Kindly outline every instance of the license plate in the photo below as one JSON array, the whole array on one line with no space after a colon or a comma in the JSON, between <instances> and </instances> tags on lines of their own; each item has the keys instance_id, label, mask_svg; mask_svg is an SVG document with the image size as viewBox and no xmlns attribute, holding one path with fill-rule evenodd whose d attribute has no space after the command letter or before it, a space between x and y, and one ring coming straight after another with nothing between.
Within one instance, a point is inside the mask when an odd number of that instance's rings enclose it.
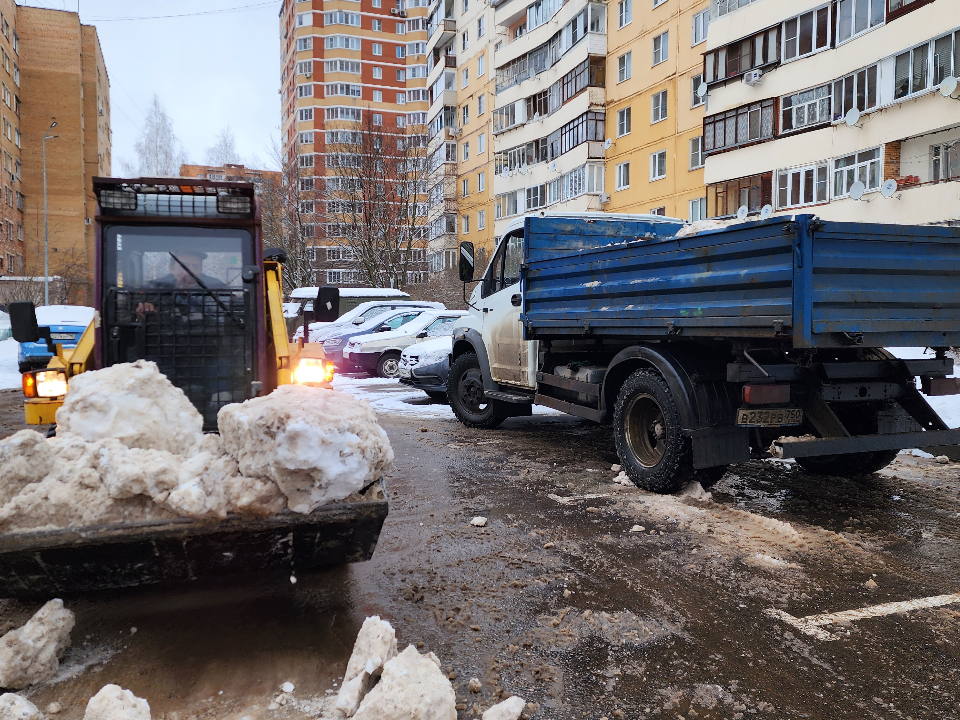
<instances>
[{"instance_id":1,"label":"license plate","mask_svg":"<svg viewBox=\"0 0 960 720\"><path fill-rule=\"evenodd\" d=\"M803 420L803 410L796 408L778 408L774 409L738 409L738 426L750 426L765 427L799 425Z\"/></svg>"},{"instance_id":2,"label":"license plate","mask_svg":"<svg viewBox=\"0 0 960 720\"><path fill-rule=\"evenodd\" d=\"M409 367L401 366L398 370L398 376L405 378L411 378L411 371Z\"/></svg>"},{"instance_id":3,"label":"license plate","mask_svg":"<svg viewBox=\"0 0 960 720\"><path fill-rule=\"evenodd\" d=\"M75 336L73 333L51 333L51 340L70 341L74 340Z\"/></svg>"}]
</instances>

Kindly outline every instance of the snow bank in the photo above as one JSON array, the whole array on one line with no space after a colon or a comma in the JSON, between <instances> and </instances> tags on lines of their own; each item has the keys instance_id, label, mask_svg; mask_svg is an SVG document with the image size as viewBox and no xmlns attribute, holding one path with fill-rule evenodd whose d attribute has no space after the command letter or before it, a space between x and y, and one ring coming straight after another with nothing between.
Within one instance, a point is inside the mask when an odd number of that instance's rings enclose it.
<instances>
[{"instance_id":1,"label":"snow bank","mask_svg":"<svg viewBox=\"0 0 960 720\"><path fill-rule=\"evenodd\" d=\"M28 700L14 693L6 693L0 696L0 720L42 720L43 717L37 707Z\"/></svg>"},{"instance_id":2,"label":"snow bank","mask_svg":"<svg viewBox=\"0 0 960 720\"><path fill-rule=\"evenodd\" d=\"M14 339L10 338L4 340L0 340L0 389L12 389L21 387L21 375L18 368L18 353L19 345Z\"/></svg>"},{"instance_id":3,"label":"snow bank","mask_svg":"<svg viewBox=\"0 0 960 720\"><path fill-rule=\"evenodd\" d=\"M0 442L0 531L84 526L186 517L269 516L289 507L305 514L325 503L343 500L377 480L393 461L392 448L369 405L344 394L317 388L286 386L271 395L222 408L219 419L222 436L201 434L202 418L182 392L158 372L154 363L140 361L82 374L73 380L66 401L57 414L58 436L48 439L33 430L23 430Z\"/></svg>"},{"instance_id":4,"label":"snow bank","mask_svg":"<svg viewBox=\"0 0 960 720\"><path fill-rule=\"evenodd\" d=\"M267 396L224 407L218 415L218 424L226 453L238 461L240 473L249 477L260 477L273 480L287 498L290 510L307 514L324 503L342 499L380 478L393 463L393 452L386 434L377 423L376 416L370 406L346 394L317 388L290 385L281 387Z\"/></svg>"},{"instance_id":5,"label":"snow bank","mask_svg":"<svg viewBox=\"0 0 960 720\"><path fill-rule=\"evenodd\" d=\"M45 604L26 624L5 634L0 640L0 687L18 689L51 679L59 670L59 656L70 644L70 633L76 621L72 612L64 608L62 600L54 599Z\"/></svg>"},{"instance_id":6,"label":"snow bank","mask_svg":"<svg viewBox=\"0 0 960 720\"><path fill-rule=\"evenodd\" d=\"M89 700L86 709L83 720L151 720L151 713L147 701L137 697L131 692L113 684L108 684Z\"/></svg>"}]
</instances>

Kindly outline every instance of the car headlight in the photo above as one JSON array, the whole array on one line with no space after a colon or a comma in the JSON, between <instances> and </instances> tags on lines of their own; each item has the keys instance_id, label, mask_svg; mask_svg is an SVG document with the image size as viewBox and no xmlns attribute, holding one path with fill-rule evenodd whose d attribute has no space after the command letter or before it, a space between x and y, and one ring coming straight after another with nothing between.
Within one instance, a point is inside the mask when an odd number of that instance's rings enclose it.
<instances>
[{"instance_id":1,"label":"car headlight","mask_svg":"<svg viewBox=\"0 0 960 720\"><path fill-rule=\"evenodd\" d=\"M419 358L419 365L428 365L438 363L442 361L448 357L450 351L442 350L435 350L422 353Z\"/></svg>"},{"instance_id":2,"label":"car headlight","mask_svg":"<svg viewBox=\"0 0 960 720\"><path fill-rule=\"evenodd\" d=\"M335 373L335 366L320 359L312 358L303 358L298 361L293 373L293 379L296 384L302 384L306 385L323 383L332 381Z\"/></svg>"},{"instance_id":3,"label":"car headlight","mask_svg":"<svg viewBox=\"0 0 960 720\"><path fill-rule=\"evenodd\" d=\"M66 395L68 389L67 376L63 370L43 370L25 373L22 377L22 384L24 398L58 398Z\"/></svg>"},{"instance_id":4,"label":"car headlight","mask_svg":"<svg viewBox=\"0 0 960 720\"><path fill-rule=\"evenodd\" d=\"M333 338L322 341L324 346L335 347L340 345L344 341L340 338Z\"/></svg>"}]
</instances>

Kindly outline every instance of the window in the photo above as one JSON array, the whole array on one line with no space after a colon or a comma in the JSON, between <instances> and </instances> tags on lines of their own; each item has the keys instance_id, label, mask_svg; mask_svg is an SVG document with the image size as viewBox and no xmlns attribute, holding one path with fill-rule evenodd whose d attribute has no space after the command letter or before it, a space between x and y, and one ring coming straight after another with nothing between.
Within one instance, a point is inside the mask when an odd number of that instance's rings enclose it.
<instances>
[{"instance_id":1,"label":"window","mask_svg":"<svg viewBox=\"0 0 960 720\"><path fill-rule=\"evenodd\" d=\"M377 8L378 8L382 7L381 0L373 0L372 7Z\"/></svg>"},{"instance_id":2,"label":"window","mask_svg":"<svg viewBox=\"0 0 960 720\"><path fill-rule=\"evenodd\" d=\"M477 21L477 37L480 38L484 36L485 30L485 17L480 17Z\"/></svg>"},{"instance_id":3,"label":"window","mask_svg":"<svg viewBox=\"0 0 960 720\"><path fill-rule=\"evenodd\" d=\"M300 52L310 50L313 48L313 37L306 37L304 38L297 38L297 51Z\"/></svg>"},{"instance_id":4,"label":"window","mask_svg":"<svg viewBox=\"0 0 960 720\"><path fill-rule=\"evenodd\" d=\"M517 39L521 37L526 34L527 28L526 23L522 23L514 29L514 39Z\"/></svg>"},{"instance_id":5,"label":"window","mask_svg":"<svg viewBox=\"0 0 960 720\"><path fill-rule=\"evenodd\" d=\"M325 41L325 47L328 49L360 50L360 38L337 35L332 36L328 36Z\"/></svg>"},{"instance_id":6,"label":"window","mask_svg":"<svg viewBox=\"0 0 960 720\"><path fill-rule=\"evenodd\" d=\"M302 132L298 134L298 144L312 144L314 141L314 134L313 130L308 132Z\"/></svg>"},{"instance_id":7,"label":"window","mask_svg":"<svg viewBox=\"0 0 960 720\"><path fill-rule=\"evenodd\" d=\"M485 111L485 96L486 95L482 94L478 96L477 104L478 106L478 115L483 115Z\"/></svg>"},{"instance_id":8,"label":"window","mask_svg":"<svg viewBox=\"0 0 960 720\"><path fill-rule=\"evenodd\" d=\"M618 83L628 80L631 76L631 60L632 52L628 52L618 57Z\"/></svg>"},{"instance_id":9,"label":"window","mask_svg":"<svg viewBox=\"0 0 960 720\"><path fill-rule=\"evenodd\" d=\"M692 77L691 82L691 108L697 107L705 104L705 96L701 97L698 93L698 89L703 81L703 74L699 74Z\"/></svg>"},{"instance_id":10,"label":"window","mask_svg":"<svg viewBox=\"0 0 960 720\"><path fill-rule=\"evenodd\" d=\"M382 91L378 90L374 90L373 93L373 101L376 102L382 102Z\"/></svg>"},{"instance_id":11,"label":"window","mask_svg":"<svg viewBox=\"0 0 960 720\"><path fill-rule=\"evenodd\" d=\"M313 155L299 155L298 158L298 166L301 168L307 168L314 167L314 159Z\"/></svg>"},{"instance_id":12,"label":"window","mask_svg":"<svg viewBox=\"0 0 960 720\"><path fill-rule=\"evenodd\" d=\"M704 153L708 154L722 149L773 138L775 122L774 113L774 100L770 99L704 118Z\"/></svg>"},{"instance_id":13,"label":"window","mask_svg":"<svg viewBox=\"0 0 960 720\"><path fill-rule=\"evenodd\" d=\"M462 51L466 51L469 46L469 31L463 31L461 38L461 46Z\"/></svg>"},{"instance_id":14,"label":"window","mask_svg":"<svg viewBox=\"0 0 960 720\"><path fill-rule=\"evenodd\" d=\"M630 133L631 131L631 108L629 107L617 111L617 137L621 137Z\"/></svg>"},{"instance_id":15,"label":"window","mask_svg":"<svg viewBox=\"0 0 960 720\"><path fill-rule=\"evenodd\" d=\"M840 0L837 4L837 44L842 43L884 22L885 0Z\"/></svg>"},{"instance_id":16,"label":"window","mask_svg":"<svg viewBox=\"0 0 960 720\"><path fill-rule=\"evenodd\" d=\"M313 108L302 108L298 110L298 121L313 121Z\"/></svg>"},{"instance_id":17,"label":"window","mask_svg":"<svg viewBox=\"0 0 960 720\"><path fill-rule=\"evenodd\" d=\"M480 55L477 60L478 77L485 75L485 55Z\"/></svg>"},{"instance_id":18,"label":"window","mask_svg":"<svg viewBox=\"0 0 960 720\"><path fill-rule=\"evenodd\" d=\"M379 113L374 113L372 120L374 126L383 126L383 115Z\"/></svg>"},{"instance_id":19,"label":"window","mask_svg":"<svg viewBox=\"0 0 960 720\"><path fill-rule=\"evenodd\" d=\"M296 16L296 27L312 26L312 11L307 13L298 13Z\"/></svg>"},{"instance_id":20,"label":"window","mask_svg":"<svg viewBox=\"0 0 960 720\"><path fill-rule=\"evenodd\" d=\"M832 121L831 108L831 85L824 85L816 88L807 90L781 98L781 112L780 133L787 133L805 129Z\"/></svg>"},{"instance_id":21,"label":"window","mask_svg":"<svg viewBox=\"0 0 960 720\"><path fill-rule=\"evenodd\" d=\"M937 86L947 77L960 75L960 31L934 40L934 50L932 72L933 76L932 83ZM953 52L951 57L951 44L953 48Z\"/></svg>"},{"instance_id":22,"label":"window","mask_svg":"<svg viewBox=\"0 0 960 720\"><path fill-rule=\"evenodd\" d=\"M667 60L668 58L668 37L669 33L667 32L657 36L653 40L653 61L652 63L654 66Z\"/></svg>"},{"instance_id":23,"label":"window","mask_svg":"<svg viewBox=\"0 0 960 720\"><path fill-rule=\"evenodd\" d=\"M778 26L709 52L705 54L704 79L709 84L742 74L752 69L760 68L780 61L780 53L779 38L782 25Z\"/></svg>"},{"instance_id":24,"label":"window","mask_svg":"<svg viewBox=\"0 0 960 720\"><path fill-rule=\"evenodd\" d=\"M666 210L665 206L661 206L656 208L652 208L649 213L650 215L665 216L666 214Z\"/></svg>"},{"instance_id":25,"label":"window","mask_svg":"<svg viewBox=\"0 0 960 720\"><path fill-rule=\"evenodd\" d=\"M786 21L783 25L783 61L785 62L812 54L828 48L830 43L830 7L826 6L817 10L806 13Z\"/></svg>"},{"instance_id":26,"label":"window","mask_svg":"<svg viewBox=\"0 0 960 720\"><path fill-rule=\"evenodd\" d=\"M497 195L495 199L495 218L500 219L512 216L518 214L517 192L513 191L505 194Z\"/></svg>"},{"instance_id":27,"label":"window","mask_svg":"<svg viewBox=\"0 0 960 720\"><path fill-rule=\"evenodd\" d=\"M846 113L855 108L861 112L869 111L877 108L879 103L878 84L879 65L874 65L835 81L833 85L832 112L832 120L838 121L845 117Z\"/></svg>"},{"instance_id":28,"label":"window","mask_svg":"<svg viewBox=\"0 0 960 720\"><path fill-rule=\"evenodd\" d=\"M867 191L879 189L882 179L882 174L880 162L880 147L839 158L834 160L834 184L833 193L834 197L848 196L851 185L858 180L863 183Z\"/></svg>"},{"instance_id":29,"label":"window","mask_svg":"<svg viewBox=\"0 0 960 720\"><path fill-rule=\"evenodd\" d=\"M334 106L325 108L325 116L327 120L347 120L360 122L361 118L361 112L360 108L344 106Z\"/></svg>"},{"instance_id":30,"label":"window","mask_svg":"<svg viewBox=\"0 0 960 720\"><path fill-rule=\"evenodd\" d=\"M482 154L485 150L485 133L481 132L478 136L478 152Z\"/></svg>"},{"instance_id":31,"label":"window","mask_svg":"<svg viewBox=\"0 0 960 720\"><path fill-rule=\"evenodd\" d=\"M406 81L406 71L403 69L397 69L396 72L396 77L397 81L402 82ZM380 68L374 68L374 77L376 78L378 77L377 72Z\"/></svg>"},{"instance_id":32,"label":"window","mask_svg":"<svg viewBox=\"0 0 960 720\"><path fill-rule=\"evenodd\" d=\"M469 5L468 0L463 0L462 7L462 11L464 14L468 12L468 9Z\"/></svg>"},{"instance_id":33,"label":"window","mask_svg":"<svg viewBox=\"0 0 960 720\"><path fill-rule=\"evenodd\" d=\"M895 61L894 95L895 99L900 99L928 88L928 54L929 42L897 55Z\"/></svg>"},{"instance_id":34,"label":"window","mask_svg":"<svg viewBox=\"0 0 960 720\"><path fill-rule=\"evenodd\" d=\"M466 126L469 122L469 105L465 105L461 109L461 113L462 119L461 126Z\"/></svg>"},{"instance_id":35,"label":"window","mask_svg":"<svg viewBox=\"0 0 960 720\"><path fill-rule=\"evenodd\" d=\"M707 204L705 196L704 198L699 198L689 201L689 221L694 222L706 219L707 217Z\"/></svg>"},{"instance_id":36,"label":"window","mask_svg":"<svg viewBox=\"0 0 960 720\"><path fill-rule=\"evenodd\" d=\"M960 143L955 141L931 147L931 153L932 169L931 178L933 182L937 182L960 179Z\"/></svg>"},{"instance_id":37,"label":"window","mask_svg":"<svg viewBox=\"0 0 960 720\"><path fill-rule=\"evenodd\" d=\"M402 45L397 45L395 49L397 58L404 58L406 55L406 48Z\"/></svg>"},{"instance_id":38,"label":"window","mask_svg":"<svg viewBox=\"0 0 960 720\"><path fill-rule=\"evenodd\" d=\"M620 0L618 4L618 27L622 28L632 21L632 0Z\"/></svg>"},{"instance_id":39,"label":"window","mask_svg":"<svg viewBox=\"0 0 960 720\"><path fill-rule=\"evenodd\" d=\"M655 181L666 177L666 151L664 150L650 154L650 180Z\"/></svg>"},{"instance_id":40,"label":"window","mask_svg":"<svg viewBox=\"0 0 960 720\"><path fill-rule=\"evenodd\" d=\"M469 141L462 143L462 160L465 161L469 160Z\"/></svg>"},{"instance_id":41,"label":"window","mask_svg":"<svg viewBox=\"0 0 960 720\"><path fill-rule=\"evenodd\" d=\"M483 192L485 189L485 172L480 172L478 175L478 182L477 184L478 188L478 192Z\"/></svg>"},{"instance_id":42,"label":"window","mask_svg":"<svg viewBox=\"0 0 960 720\"><path fill-rule=\"evenodd\" d=\"M540 184L526 189L526 201L525 210L529 211L538 209L546 205L546 184Z\"/></svg>"},{"instance_id":43,"label":"window","mask_svg":"<svg viewBox=\"0 0 960 720\"><path fill-rule=\"evenodd\" d=\"M342 11L324 12L325 19L324 22L325 26L340 24L345 25L360 27L360 14Z\"/></svg>"},{"instance_id":44,"label":"window","mask_svg":"<svg viewBox=\"0 0 960 720\"><path fill-rule=\"evenodd\" d=\"M485 210L479 210L477 214L477 229L481 230L485 229Z\"/></svg>"},{"instance_id":45,"label":"window","mask_svg":"<svg viewBox=\"0 0 960 720\"><path fill-rule=\"evenodd\" d=\"M307 61L302 61L297 63L297 74L304 75L312 73L313 67L313 63L312 59Z\"/></svg>"},{"instance_id":46,"label":"window","mask_svg":"<svg viewBox=\"0 0 960 720\"><path fill-rule=\"evenodd\" d=\"M707 33L709 21L709 10L705 10L694 15L692 21L691 46L694 46L705 41L707 37Z\"/></svg>"},{"instance_id":47,"label":"window","mask_svg":"<svg viewBox=\"0 0 960 720\"><path fill-rule=\"evenodd\" d=\"M703 139L701 135L690 140L690 170L694 170L702 168L704 164L703 159Z\"/></svg>"},{"instance_id":48,"label":"window","mask_svg":"<svg viewBox=\"0 0 960 720\"><path fill-rule=\"evenodd\" d=\"M400 92L396 94L396 103L401 105L406 104L406 92ZM415 92L414 90L410 92Z\"/></svg>"},{"instance_id":49,"label":"window","mask_svg":"<svg viewBox=\"0 0 960 720\"><path fill-rule=\"evenodd\" d=\"M401 22L396 24L395 28L397 35L405 35L406 31L405 23Z\"/></svg>"},{"instance_id":50,"label":"window","mask_svg":"<svg viewBox=\"0 0 960 720\"><path fill-rule=\"evenodd\" d=\"M360 74L361 70L361 65L359 61L343 60L328 60L325 64L325 71L330 73L337 72L343 72L347 73ZM377 77L376 73L377 69L375 68L373 77Z\"/></svg>"},{"instance_id":51,"label":"window","mask_svg":"<svg viewBox=\"0 0 960 720\"><path fill-rule=\"evenodd\" d=\"M372 30L376 32L382 32L382 21L378 19L372 19Z\"/></svg>"},{"instance_id":52,"label":"window","mask_svg":"<svg viewBox=\"0 0 960 720\"><path fill-rule=\"evenodd\" d=\"M662 91L654 94L651 99L651 124L654 124L667 118L667 90Z\"/></svg>"},{"instance_id":53,"label":"window","mask_svg":"<svg viewBox=\"0 0 960 720\"><path fill-rule=\"evenodd\" d=\"M326 96L332 96L341 95L353 97L361 97L362 86L357 84L339 83L333 83L325 85L325 92Z\"/></svg>"},{"instance_id":54,"label":"window","mask_svg":"<svg viewBox=\"0 0 960 720\"><path fill-rule=\"evenodd\" d=\"M618 164L617 163L615 170L616 190L619 191L630 187L630 161Z\"/></svg>"},{"instance_id":55,"label":"window","mask_svg":"<svg viewBox=\"0 0 960 720\"><path fill-rule=\"evenodd\" d=\"M305 85L297 85L297 94L298 98L310 97L313 96L313 84L307 84Z\"/></svg>"},{"instance_id":56,"label":"window","mask_svg":"<svg viewBox=\"0 0 960 720\"><path fill-rule=\"evenodd\" d=\"M778 208L782 209L826 202L828 190L828 166L824 164L778 171Z\"/></svg>"},{"instance_id":57,"label":"window","mask_svg":"<svg viewBox=\"0 0 960 720\"><path fill-rule=\"evenodd\" d=\"M469 73L468 68L462 68L461 74L462 88L466 88L469 83Z\"/></svg>"},{"instance_id":58,"label":"window","mask_svg":"<svg viewBox=\"0 0 960 720\"><path fill-rule=\"evenodd\" d=\"M887 15L888 19L892 17L898 17L926 4L933 0L888 0Z\"/></svg>"},{"instance_id":59,"label":"window","mask_svg":"<svg viewBox=\"0 0 960 720\"><path fill-rule=\"evenodd\" d=\"M407 117L401 115L396 118L397 128L405 128L407 124ZM412 115L418 115L421 113L414 113Z\"/></svg>"},{"instance_id":60,"label":"window","mask_svg":"<svg viewBox=\"0 0 960 720\"><path fill-rule=\"evenodd\" d=\"M372 43L372 52L374 56L382 56L382 43Z\"/></svg>"},{"instance_id":61,"label":"window","mask_svg":"<svg viewBox=\"0 0 960 720\"><path fill-rule=\"evenodd\" d=\"M462 181L462 191L461 195L465 198L469 196L469 179L465 177Z\"/></svg>"},{"instance_id":62,"label":"window","mask_svg":"<svg viewBox=\"0 0 960 720\"><path fill-rule=\"evenodd\" d=\"M467 234L470 232L469 215L463 215L461 219L462 225L462 233Z\"/></svg>"}]
</instances>

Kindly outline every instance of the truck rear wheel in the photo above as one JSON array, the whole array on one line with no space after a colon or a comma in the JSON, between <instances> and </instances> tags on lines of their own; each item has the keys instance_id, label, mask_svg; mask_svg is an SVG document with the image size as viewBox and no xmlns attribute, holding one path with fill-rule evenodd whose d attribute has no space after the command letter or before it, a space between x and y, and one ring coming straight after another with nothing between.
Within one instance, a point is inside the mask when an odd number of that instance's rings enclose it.
<instances>
[{"instance_id":1,"label":"truck rear wheel","mask_svg":"<svg viewBox=\"0 0 960 720\"><path fill-rule=\"evenodd\" d=\"M647 370L638 370L629 377L620 390L614 410L613 426L618 455L629 477L641 489L659 493L676 491L682 482L693 477L690 439L683 435L677 404L667 384L657 373Z\"/></svg>"},{"instance_id":2,"label":"truck rear wheel","mask_svg":"<svg viewBox=\"0 0 960 720\"><path fill-rule=\"evenodd\" d=\"M465 353L454 360L449 371L447 398L458 420L466 426L476 428L492 428L498 426L505 418L496 413L493 402L484 397L482 373L477 355L473 353Z\"/></svg>"},{"instance_id":3,"label":"truck rear wheel","mask_svg":"<svg viewBox=\"0 0 960 720\"><path fill-rule=\"evenodd\" d=\"M833 455L797 458L797 462L804 470L815 474L841 476L860 476L875 473L890 464L897 457L898 449L872 452L858 453L843 455Z\"/></svg>"}]
</instances>

